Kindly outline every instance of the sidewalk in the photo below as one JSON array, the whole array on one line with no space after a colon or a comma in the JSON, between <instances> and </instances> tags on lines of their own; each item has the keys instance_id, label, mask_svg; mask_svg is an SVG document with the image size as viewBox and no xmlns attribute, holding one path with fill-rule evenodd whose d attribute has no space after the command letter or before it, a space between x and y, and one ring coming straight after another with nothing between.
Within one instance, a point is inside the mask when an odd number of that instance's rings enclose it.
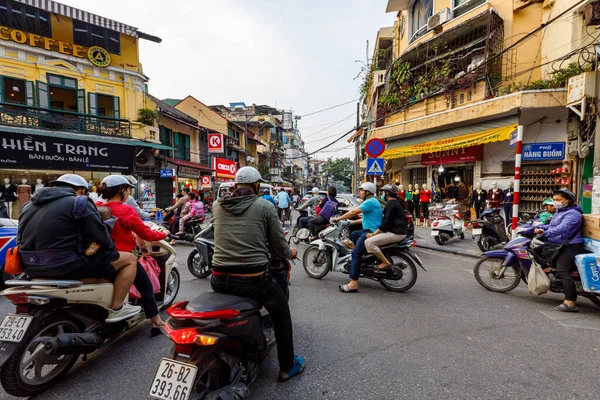
<instances>
[{"instance_id":1,"label":"sidewalk","mask_svg":"<svg viewBox=\"0 0 600 400\"><path fill-rule=\"evenodd\" d=\"M438 245L435 241L434 237L431 236L431 227L415 226L415 238L417 242L416 247L424 248L441 252L476 258L480 257L481 253L475 241L473 241L471 231L465 231L465 237L464 241L459 238L453 238L442 246Z\"/></svg>"}]
</instances>

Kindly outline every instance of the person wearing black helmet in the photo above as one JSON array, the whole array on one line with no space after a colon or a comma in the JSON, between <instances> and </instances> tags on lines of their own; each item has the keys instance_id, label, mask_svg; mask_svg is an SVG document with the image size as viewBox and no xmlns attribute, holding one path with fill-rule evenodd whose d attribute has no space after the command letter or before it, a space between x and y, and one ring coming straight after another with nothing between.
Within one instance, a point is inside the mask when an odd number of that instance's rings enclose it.
<instances>
[{"instance_id":1,"label":"person wearing black helmet","mask_svg":"<svg viewBox=\"0 0 600 400\"><path fill-rule=\"evenodd\" d=\"M530 229L536 234L543 234L548 243L559 244L566 244L558 257L555 265L558 270L558 275L562 281L565 297L565 301L553 309L564 312L571 312L579 310L576 304L577 295L575 283L571 273L576 268L574 260L576 255L586 252L583 247L582 226L583 220L582 216L583 210L576 205L576 197L574 193L568 190L556 190L553 196L553 204L556 210L556 214L549 224L540 225Z\"/></svg>"}]
</instances>

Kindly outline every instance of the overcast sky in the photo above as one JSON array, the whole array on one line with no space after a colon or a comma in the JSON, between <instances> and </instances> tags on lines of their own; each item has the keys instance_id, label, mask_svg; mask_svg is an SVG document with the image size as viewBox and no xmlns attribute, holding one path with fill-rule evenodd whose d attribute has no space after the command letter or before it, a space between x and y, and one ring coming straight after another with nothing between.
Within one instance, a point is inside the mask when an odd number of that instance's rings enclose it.
<instances>
[{"instance_id":1,"label":"overcast sky","mask_svg":"<svg viewBox=\"0 0 600 400\"><path fill-rule=\"evenodd\" d=\"M63 3L137 27L142 31L163 38L161 45L141 40L140 55L146 75L150 77L150 92L160 98L182 98L189 94L210 105L242 101L248 104L266 104L286 109L293 109L296 114L301 115L353 100L358 98L359 80L353 80L360 70L360 64L354 61L366 59L366 40L370 41L370 53L379 27L393 25L395 14L385 14L386 0L114 0L91 1L87 0L58 0ZM298 125L308 151L315 151L356 125L356 104L352 103L332 110L303 118ZM318 153L319 158L353 156L353 149L344 149L328 153ZM336 150L349 145L344 139L329 149Z\"/></svg>"}]
</instances>

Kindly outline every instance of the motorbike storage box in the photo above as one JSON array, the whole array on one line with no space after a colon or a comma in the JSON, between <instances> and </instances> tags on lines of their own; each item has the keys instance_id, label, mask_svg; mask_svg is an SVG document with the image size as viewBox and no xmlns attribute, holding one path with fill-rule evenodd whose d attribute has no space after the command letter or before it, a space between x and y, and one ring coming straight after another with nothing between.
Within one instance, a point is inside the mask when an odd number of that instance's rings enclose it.
<instances>
[{"instance_id":1,"label":"motorbike storage box","mask_svg":"<svg viewBox=\"0 0 600 400\"><path fill-rule=\"evenodd\" d=\"M583 254L576 256L575 261L581 278L582 286L584 291L594 293L600 293L600 254Z\"/></svg>"}]
</instances>

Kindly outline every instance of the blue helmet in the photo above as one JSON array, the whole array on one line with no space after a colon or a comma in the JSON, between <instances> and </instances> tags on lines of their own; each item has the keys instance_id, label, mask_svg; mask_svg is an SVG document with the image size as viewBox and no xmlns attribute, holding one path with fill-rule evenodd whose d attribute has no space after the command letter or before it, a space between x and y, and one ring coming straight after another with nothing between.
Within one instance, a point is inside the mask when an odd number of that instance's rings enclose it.
<instances>
[{"instance_id":1,"label":"blue helmet","mask_svg":"<svg viewBox=\"0 0 600 400\"><path fill-rule=\"evenodd\" d=\"M564 189L558 189L560 190L556 190L552 193L556 194L560 194L567 199L570 200L571 204L576 204L576 197L574 193L572 191Z\"/></svg>"}]
</instances>

